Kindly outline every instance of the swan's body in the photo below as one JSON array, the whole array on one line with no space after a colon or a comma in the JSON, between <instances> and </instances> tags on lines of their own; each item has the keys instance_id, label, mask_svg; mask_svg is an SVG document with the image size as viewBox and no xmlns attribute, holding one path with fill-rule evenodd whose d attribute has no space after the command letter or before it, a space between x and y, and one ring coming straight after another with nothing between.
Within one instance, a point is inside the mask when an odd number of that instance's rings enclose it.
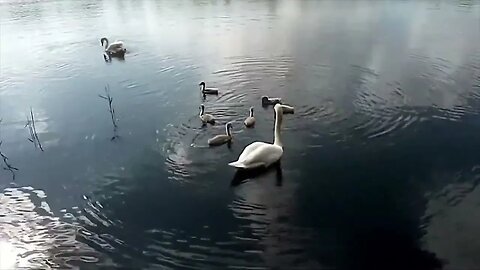
<instances>
[{"instance_id":1,"label":"swan's body","mask_svg":"<svg viewBox=\"0 0 480 270\"><path fill-rule=\"evenodd\" d=\"M229 121L229 123L227 123L225 127L226 129L226 134L217 135L214 137L208 140L208 144L211 146L216 146L221 145L225 143L229 142L232 140L232 136L231 131L232 125Z\"/></svg>"},{"instance_id":2,"label":"swan's body","mask_svg":"<svg viewBox=\"0 0 480 270\"><path fill-rule=\"evenodd\" d=\"M205 108L203 104L201 104L199 108L200 110L200 112L199 117L204 124L207 123L214 124L215 120L214 116L210 114L205 114Z\"/></svg>"},{"instance_id":3,"label":"swan's body","mask_svg":"<svg viewBox=\"0 0 480 270\"><path fill-rule=\"evenodd\" d=\"M229 165L240 169L251 169L261 167L267 167L271 165L279 160L283 154L283 149L281 146L273 144L262 142L255 142L245 147L242 153L239 157L237 161L229 163Z\"/></svg>"},{"instance_id":4,"label":"swan's body","mask_svg":"<svg viewBox=\"0 0 480 270\"><path fill-rule=\"evenodd\" d=\"M262 96L261 101L262 99L262 105L266 106L267 105L272 105L281 104L282 102L281 98L271 98L267 96Z\"/></svg>"},{"instance_id":5,"label":"swan's body","mask_svg":"<svg viewBox=\"0 0 480 270\"><path fill-rule=\"evenodd\" d=\"M206 88L206 86L205 82L201 81L203 82L200 82L199 86L201 87L202 94L212 94L217 95L218 93L218 89L216 88Z\"/></svg>"},{"instance_id":6,"label":"swan's body","mask_svg":"<svg viewBox=\"0 0 480 270\"><path fill-rule=\"evenodd\" d=\"M247 146L240 155L237 161L229 163L229 165L237 168L244 169L251 169L261 167L267 167L278 161L282 157L283 153L283 145L281 141L280 133L282 120L283 116L283 105L278 104L274 107L276 119L275 120L274 143L254 142Z\"/></svg>"},{"instance_id":7,"label":"swan's body","mask_svg":"<svg viewBox=\"0 0 480 270\"><path fill-rule=\"evenodd\" d=\"M244 122L244 125L247 127L253 127L255 124L255 119L253 113L253 106L252 108L251 106L250 111L249 117L246 118Z\"/></svg>"},{"instance_id":8,"label":"swan's body","mask_svg":"<svg viewBox=\"0 0 480 270\"><path fill-rule=\"evenodd\" d=\"M126 52L126 49L124 48L124 44L122 41L118 41L112 42L110 45L108 39L104 37L99 41L101 41L101 45L104 46L105 50L106 53L111 54L122 54Z\"/></svg>"}]
</instances>

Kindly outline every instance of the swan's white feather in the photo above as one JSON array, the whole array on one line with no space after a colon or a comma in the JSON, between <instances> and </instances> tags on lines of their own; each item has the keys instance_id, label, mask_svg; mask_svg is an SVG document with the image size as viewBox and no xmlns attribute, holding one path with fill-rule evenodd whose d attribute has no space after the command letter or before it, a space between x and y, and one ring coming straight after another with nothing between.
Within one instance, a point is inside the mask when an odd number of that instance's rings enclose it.
<instances>
[{"instance_id":1,"label":"swan's white feather","mask_svg":"<svg viewBox=\"0 0 480 270\"><path fill-rule=\"evenodd\" d=\"M244 148L244 149L240 155L238 159L239 161L243 160L252 152L259 147L268 143L260 142L253 142Z\"/></svg>"},{"instance_id":2,"label":"swan's white feather","mask_svg":"<svg viewBox=\"0 0 480 270\"><path fill-rule=\"evenodd\" d=\"M124 43L121 41L116 41L110 44L109 45L106 50L106 51L113 52L118 52L124 50L124 47L123 49Z\"/></svg>"},{"instance_id":3,"label":"swan's white feather","mask_svg":"<svg viewBox=\"0 0 480 270\"><path fill-rule=\"evenodd\" d=\"M254 142L246 147L242 153L239 157L237 161L229 163L229 165L235 167L248 169L260 167L262 166L267 167L276 162L280 159L283 153L282 147L272 144L261 142Z\"/></svg>"}]
</instances>

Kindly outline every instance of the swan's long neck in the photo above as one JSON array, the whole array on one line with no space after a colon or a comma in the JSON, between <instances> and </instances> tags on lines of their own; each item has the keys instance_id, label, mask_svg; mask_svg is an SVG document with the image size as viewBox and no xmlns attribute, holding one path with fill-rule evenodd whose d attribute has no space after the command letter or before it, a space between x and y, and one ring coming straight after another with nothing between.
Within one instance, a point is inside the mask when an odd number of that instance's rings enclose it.
<instances>
[{"instance_id":1,"label":"swan's long neck","mask_svg":"<svg viewBox=\"0 0 480 270\"><path fill-rule=\"evenodd\" d=\"M230 128L227 124L226 127L226 133L229 137L233 136L231 134Z\"/></svg>"},{"instance_id":2,"label":"swan's long neck","mask_svg":"<svg viewBox=\"0 0 480 270\"><path fill-rule=\"evenodd\" d=\"M274 145L276 145L282 147L283 147L283 143L281 141L281 136L280 131L281 133L281 127L283 115L279 110L275 110L275 116L274 139Z\"/></svg>"},{"instance_id":3,"label":"swan's long neck","mask_svg":"<svg viewBox=\"0 0 480 270\"><path fill-rule=\"evenodd\" d=\"M205 91L206 87L206 85L204 84L201 85L201 90L204 91Z\"/></svg>"},{"instance_id":4,"label":"swan's long neck","mask_svg":"<svg viewBox=\"0 0 480 270\"><path fill-rule=\"evenodd\" d=\"M107 49L109 44L109 42L107 38L103 38L102 40L102 44L104 41L105 43L104 47L105 45L105 49Z\"/></svg>"},{"instance_id":5,"label":"swan's long neck","mask_svg":"<svg viewBox=\"0 0 480 270\"><path fill-rule=\"evenodd\" d=\"M252 117L253 117L253 113L254 115L253 110L254 109L250 109L250 112L249 116Z\"/></svg>"},{"instance_id":6,"label":"swan's long neck","mask_svg":"<svg viewBox=\"0 0 480 270\"><path fill-rule=\"evenodd\" d=\"M203 116L204 112L204 107L200 107L200 111L199 115L202 116Z\"/></svg>"}]
</instances>

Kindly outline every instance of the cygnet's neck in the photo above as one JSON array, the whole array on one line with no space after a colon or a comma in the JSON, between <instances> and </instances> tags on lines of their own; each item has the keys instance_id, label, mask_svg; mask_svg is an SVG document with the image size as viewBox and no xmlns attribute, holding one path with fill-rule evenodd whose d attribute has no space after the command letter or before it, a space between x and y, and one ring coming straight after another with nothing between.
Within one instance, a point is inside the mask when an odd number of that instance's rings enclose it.
<instances>
[{"instance_id":1,"label":"cygnet's neck","mask_svg":"<svg viewBox=\"0 0 480 270\"><path fill-rule=\"evenodd\" d=\"M226 133L230 138L231 136L231 131L229 125L226 125Z\"/></svg>"}]
</instances>

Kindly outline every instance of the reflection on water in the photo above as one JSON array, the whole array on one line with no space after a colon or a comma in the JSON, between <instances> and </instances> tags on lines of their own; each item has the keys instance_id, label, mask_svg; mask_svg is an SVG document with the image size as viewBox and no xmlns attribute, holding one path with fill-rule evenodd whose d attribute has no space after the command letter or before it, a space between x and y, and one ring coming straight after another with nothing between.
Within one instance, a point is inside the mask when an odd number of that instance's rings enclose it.
<instances>
[{"instance_id":1,"label":"reflection on water","mask_svg":"<svg viewBox=\"0 0 480 270\"><path fill-rule=\"evenodd\" d=\"M478 214L478 193L479 195L478 183L480 179L479 166L477 165L468 170L449 173L439 173L435 175L436 181L445 181L447 178L449 183L440 190L434 193L427 194L428 202L426 211L424 217L424 225L425 234L422 239L426 247L436 253L440 257L448 260L450 268L468 269L477 267L480 262L475 255L480 247L479 242L478 235L472 232L478 227L480 220ZM446 239L445 235L454 236Z\"/></svg>"},{"instance_id":2,"label":"reflection on water","mask_svg":"<svg viewBox=\"0 0 480 270\"><path fill-rule=\"evenodd\" d=\"M170 268L272 268L401 269L474 268L479 263L475 255L480 239L475 238L477 200L480 94L479 1L384 2L380 1L161 1L139 0L113 1L0 1L0 165L0 258L0 268L87 268L91 267ZM261 96L279 97L296 110L287 116L282 129L286 149L281 163L265 171L236 172L225 164L236 159L244 147L254 141L273 141L273 107L261 107ZM123 59L106 57L98 39L105 36L123 40L128 50ZM234 139L230 147L208 148L207 139L224 132L226 122L232 122ZM197 114L201 102L217 120L216 125L203 126ZM200 81L219 88L219 94L203 97L197 86ZM255 107L256 127L248 130L242 125L250 106Z\"/></svg>"},{"instance_id":3,"label":"reflection on water","mask_svg":"<svg viewBox=\"0 0 480 270\"><path fill-rule=\"evenodd\" d=\"M77 239L77 227L60 219L53 214L48 203L46 194L41 190L36 190L30 187L21 188L6 188L0 195L0 223L2 227L0 234L0 269L27 268L37 269L50 267L68 269L91 263L101 264L103 256L92 248Z\"/></svg>"}]
</instances>

